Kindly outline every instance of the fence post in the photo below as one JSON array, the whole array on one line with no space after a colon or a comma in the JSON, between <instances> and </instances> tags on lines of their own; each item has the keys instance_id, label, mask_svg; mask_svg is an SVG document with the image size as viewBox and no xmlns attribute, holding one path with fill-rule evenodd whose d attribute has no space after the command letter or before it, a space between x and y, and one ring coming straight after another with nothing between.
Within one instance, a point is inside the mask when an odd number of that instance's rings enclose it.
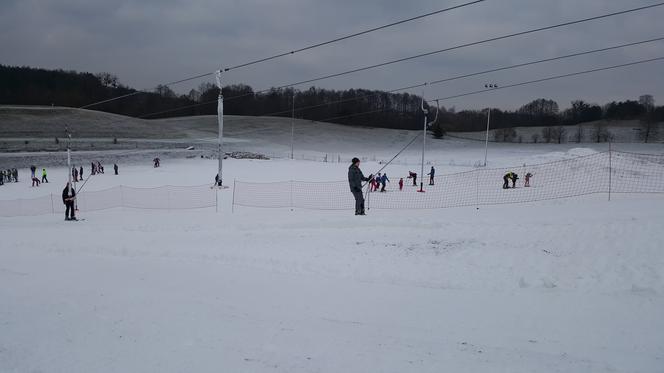
<instances>
[{"instance_id":1,"label":"fence post","mask_svg":"<svg viewBox=\"0 0 664 373\"><path fill-rule=\"evenodd\" d=\"M608 195L608 201L612 200L611 199L611 194L612 174L612 154L611 143L609 139L609 176Z\"/></svg>"}]
</instances>

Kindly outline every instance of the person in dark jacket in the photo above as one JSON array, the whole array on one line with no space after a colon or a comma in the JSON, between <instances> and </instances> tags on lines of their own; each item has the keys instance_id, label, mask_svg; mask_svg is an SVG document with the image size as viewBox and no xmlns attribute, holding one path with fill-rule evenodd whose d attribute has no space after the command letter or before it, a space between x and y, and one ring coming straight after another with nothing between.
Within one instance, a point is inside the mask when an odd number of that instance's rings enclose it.
<instances>
[{"instance_id":1,"label":"person in dark jacket","mask_svg":"<svg viewBox=\"0 0 664 373\"><path fill-rule=\"evenodd\" d=\"M80 180L83 180L83 166L80 166L79 175Z\"/></svg>"},{"instance_id":2,"label":"person in dark jacket","mask_svg":"<svg viewBox=\"0 0 664 373\"><path fill-rule=\"evenodd\" d=\"M116 164L114 164L114 171L115 175L118 175L118 165Z\"/></svg>"},{"instance_id":3,"label":"person in dark jacket","mask_svg":"<svg viewBox=\"0 0 664 373\"><path fill-rule=\"evenodd\" d=\"M348 178L350 189L355 199L355 215L365 215L364 203L364 199L362 189L362 181L368 181L374 176L365 177L362 172L359 168L360 160L357 158L353 158L352 163L349 167L348 174Z\"/></svg>"},{"instance_id":4,"label":"person in dark jacket","mask_svg":"<svg viewBox=\"0 0 664 373\"><path fill-rule=\"evenodd\" d=\"M510 171L504 175L503 178L503 189L508 189L509 187L509 181L512 177L512 174L514 174Z\"/></svg>"},{"instance_id":5,"label":"person in dark jacket","mask_svg":"<svg viewBox=\"0 0 664 373\"><path fill-rule=\"evenodd\" d=\"M430 172L430 173L426 174L430 176L429 186L430 185L434 185L435 169L432 165Z\"/></svg>"},{"instance_id":6,"label":"person in dark jacket","mask_svg":"<svg viewBox=\"0 0 664 373\"><path fill-rule=\"evenodd\" d=\"M63 190L62 195L62 199L63 203L66 207L65 216L65 220L76 220L75 213L74 202L76 195L75 189L71 186L69 182L68 182Z\"/></svg>"}]
</instances>

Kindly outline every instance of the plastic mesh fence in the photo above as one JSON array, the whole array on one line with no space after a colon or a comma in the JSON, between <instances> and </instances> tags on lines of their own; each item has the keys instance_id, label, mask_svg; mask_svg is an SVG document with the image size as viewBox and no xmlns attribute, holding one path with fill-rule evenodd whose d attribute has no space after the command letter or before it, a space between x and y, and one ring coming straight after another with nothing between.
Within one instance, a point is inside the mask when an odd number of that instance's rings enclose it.
<instances>
[{"instance_id":1,"label":"plastic mesh fence","mask_svg":"<svg viewBox=\"0 0 664 373\"><path fill-rule=\"evenodd\" d=\"M165 186L153 188L137 188L121 186L99 191L83 191L77 197L77 207L82 211L94 211L120 207L143 209L172 209L176 210L187 209L207 208L216 206L216 190L212 189L208 185L183 187L171 186ZM61 200L61 196L53 194L33 199L0 200L0 217L36 215L64 212L64 207Z\"/></svg>"},{"instance_id":2,"label":"plastic mesh fence","mask_svg":"<svg viewBox=\"0 0 664 373\"><path fill-rule=\"evenodd\" d=\"M638 154L612 151L542 164L496 169L478 169L460 173L436 176L435 185L429 185L425 178L425 192L418 192L420 186L413 186L411 180L404 178L404 188L401 192L395 182L391 183L385 193L376 191L365 193L367 207L379 209L418 209L520 203L572 197L597 193L664 193L664 156ZM346 181L328 182L307 182L293 181L266 183L250 183L237 181L235 186L233 203L238 206L259 207L284 207L325 210L354 208L354 201ZM510 170L520 175L515 184L509 181L509 189L503 189L503 177ZM526 173L532 174L528 188L525 183Z\"/></svg>"}]
</instances>

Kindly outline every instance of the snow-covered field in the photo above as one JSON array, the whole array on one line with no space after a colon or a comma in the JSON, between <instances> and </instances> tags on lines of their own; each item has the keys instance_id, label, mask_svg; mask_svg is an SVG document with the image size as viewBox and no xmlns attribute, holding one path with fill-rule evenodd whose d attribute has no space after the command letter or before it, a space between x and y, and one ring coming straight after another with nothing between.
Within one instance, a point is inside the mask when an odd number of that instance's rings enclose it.
<instances>
[{"instance_id":1,"label":"snow-covered field","mask_svg":"<svg viewBox=\"0 0 664 373\"><path fill-rule=\"evenodd\" d=\"M238 208L231 214L231 189L219 190L219 212L209 209L182 212L121 209L78 213L86 221L64 222L62 214L0 219L0 372L663 372L664 364L664 195L650 195L594 196L518 205L427 210L370 210L368 216L353 216L352 211L317 211ZM118 177L108 172L92 179L85 188L93 192L117 185L144 186L211 184L217 161L204 159L167 160L158 170L144 164L122 165ZM229 160L224 163L225 178L252 181L309 180L345 180L347 164L281 160ZM525 145L496 146L489 152L492 166L506 166L568 158L604 149ZM457 172L483 158L483 144L450 142L429 154L439 173ZM49 183L33 189L25 181L0 187L1 199L28 198L61 192L66 176L64 169L49 169ZM400 174L417 166L403 163L386 169L389 174ZM633 150L661 154L663 147L631 145ZM381 166L370 159L361 165L366 174Z\"/></svg>"}]
</instances>

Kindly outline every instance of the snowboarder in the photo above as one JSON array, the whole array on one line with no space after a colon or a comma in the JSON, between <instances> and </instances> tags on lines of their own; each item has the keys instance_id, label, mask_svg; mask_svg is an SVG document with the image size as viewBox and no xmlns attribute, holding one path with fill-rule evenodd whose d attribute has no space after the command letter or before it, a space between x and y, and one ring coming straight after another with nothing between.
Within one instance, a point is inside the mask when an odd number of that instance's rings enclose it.
<instances>
[{"instance_id":1,"label":"snowboarder","mask_svg":"<svg viewBox=\"0 0 664 373\"><path fill-rule=\"evenodd\" d=\"M525 180L524 187L530 187L530 179L533 175L529 172L525 175Z\"/></svg>"},{"instance_id":2,"label":"snowboarder","mask_svg":"<svg viewBox=\"0 0 664 373\"><path fill-rule=\"evenodd\" d=\"M355 199L355 215L365 215L364 203L364 199L362 191L362 181L368 181L374 176L369 174L369 177L365 177L359 167L361 161L357 158L353 158L352 163L349 167L348 174L348 178L350 189Z\"/></svg>"},{"instance_id":3,"label":"snowboarder","mask_svg":"<svg viewBox=\"0 0 664 373\"><path fill-rule=\"evenodd\" d=\"M62 201L66 208L65 213L65 220L69 221L70 220L76 220L75 213L74 202L76 195L75 189L71 186L69 182L68 182L63 190L62 195Z\"/></svg>"},{"instance_id":4,"label":"snowboarder","mask_svg":"<svg viewBox=\"0 0 664 373\"><path fill-rule=\"evenodd\" d=\"M116 164L114 164L114 171L115 175L118 175L118 165Z\"/></svg>"},{"instance_id":5,"label":"snowboarder","mask_svg":"<svg viewBox=\"0 0 664 373\"><path fill-rule=\"evenodd\" d=\"M399 184L399 190L402 191L403 189L404 182L402 177L401 179L400 177Z\"/></svg>"},{"instance_id":6,"label":"snowboarder","mask_svg":"<svg viewBox=\"0 0 664 373\"><path fill-rule=\"evenodd\" d=\"M382 185L381 192L385 192L386 184L389 180L386 174L387 173L384 173L381 178L380 181Z\"/></svg>"},{"instance_id":7,"label":"snowboarder","mask_svg":"<svg viewBox=\"0 0 664 373\"><path fill-rule=\"evenodd\" d=\"M430 185L434 185L434 181L435 171L434 167L432 166L430 172L430 173L426 174L430 176L429 186Z\"/></svg>"},{"instance_id":8,"label":"snowboarder","mask_svg":"<svg viewBox=\"0 0 664 373\"><path fill-rule=\"evenodd\" d=\"M47 174L46 170L47 169L43 168L42 173L42 177L41 182L43 183L45 183L43 182L48 183Z\"/></svg>"}]
</instances>

